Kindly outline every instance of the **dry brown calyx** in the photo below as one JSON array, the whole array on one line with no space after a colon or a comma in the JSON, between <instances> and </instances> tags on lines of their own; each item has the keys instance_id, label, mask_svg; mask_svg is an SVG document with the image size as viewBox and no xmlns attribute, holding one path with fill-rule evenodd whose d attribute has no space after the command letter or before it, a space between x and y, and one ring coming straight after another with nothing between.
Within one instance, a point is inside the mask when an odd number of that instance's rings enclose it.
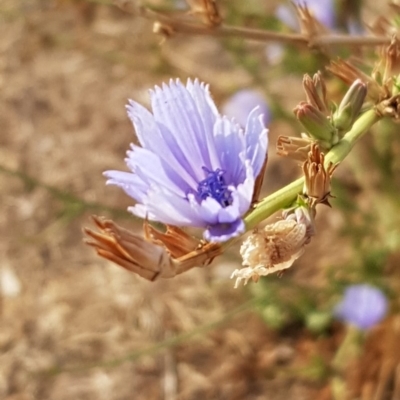
<instances>
[{"instance_id":1,"label":"dry brown calyx","mask_svg":"<svg viewBox=\"0 0 400 400\"><path fill-rule=\"evenodd\" d=\"M149 225L147 220L144 224L145 237L129 232L112 221L101 217L93 216L93 220L97 227L98 231L87 228L83 230L90 239L85 239L85 243L95 248L98 255L148 280L153 281L159 278L171 278L197 266L205 266L211 263L214 258L222 253L220 244L203 242L189 235L178 227L168 226L165 232L161 232Z\"/></svg>"},{"instance_id":2,"label":"dry brown calyx","mask_svg":"<svg viewBox=\"0 0 400 400\"><path fill-rule=\"evenodd\" d=\"M338 164L334 165L331 163L325 168L325 155L321 151L315 142L312 146L307 158L302 167L305 179L303 194L309 199L309 203L311 207L315 208L316 205L320 203L330 206L329 201L329 197L331 197L331 177Z\"/></svg>"},{"instance_id":3,"label":"dry brown calyx","mask_svg":"<svg viewBox=\"0 0 400 400\"><path fill-rule=\"evenodd\" d=\"M311 77L307 74L304 75L303 80L303 88L306 94L307 102L323 113L328 116L330 112L329 104L327 98L327 91L325 82L320 71L319 71Z\"/></svg>"},{"instance_id":4,"label":"dry brown calyx","mask_svg":"<svg viewBox=\"0 0 400 400\"><path fill-rule=\"evenodd\" d=\"M296 137L280 136L278 137L276 146L277 150L277 154L281 156L287 157L303 162L307 159L309 151L311 150L311 146L314 141L306 136L305 135L301 137Z\"/></svg>"}]
</instances>

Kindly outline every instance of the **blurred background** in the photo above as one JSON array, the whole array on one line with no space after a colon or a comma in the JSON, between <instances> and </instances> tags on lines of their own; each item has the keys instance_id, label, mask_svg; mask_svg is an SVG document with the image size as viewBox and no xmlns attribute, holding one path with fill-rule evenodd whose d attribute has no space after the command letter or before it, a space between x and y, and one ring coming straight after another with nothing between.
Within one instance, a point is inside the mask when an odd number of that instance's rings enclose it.
<instances>
[{"instance_id":1,"label":"blurred background","mask_svg":"<svg viewBox=\"0 0 400 400\"><path fill-rule=\"evenodd\" d=\"M102 172L109 169L125 170L124 157L130 142L137 140L124 108L128 97L149 106L148 89L177 76L184 81L189 77L208 82L217 105L228 114L238 114L252 101L265 107L270 134L269 163L264 183L264 194L269 194L301 175L297 162L276 156L274 143L279 135L297 136L302 131L291 110L304 98L301 87L302 75L323 71L332 101L339 102L347 87L324 70L331 58L353 56L374 62L377 54L371 49L338 47L321 52L291 45L245 41L240 38L224 38L177 35L165 41L152 33L152 21L136 17L105 0L0 0L0 218L0 398L8 400L126 399L167 400L227 399L333 399L335 382L345 385L350 399L399 399L400 328L399 305L400 213L399 189L400 174L398 125L384 121L365 137L334 175L332 208L319 207L316 235L304 254L280 279L274 275L235 290L229 275L242 264L235 248L206 268L192 270L171 280L148 282L100 258L82 242L82 226L91 226L91 214L108 216L132 231L141 232L141 223L125 211L132 201L117 187L106 187ZM368 331L348 367L338 376L331 366L347 335L346 324L333 318L333 310L340 301L346 288L354 283L367 283L379 289L390 303L386 318ZM299 28L281 15L294 14L290 4L282 1L243 0L218 0L226 24L290 32ZM342 0L322 8L329 15L315 13L332 31L363 34L377 15L390 15L384 2ZM145 5L186 19L188 6L182 1L153 0Z\"/></svg>"}]
</instances>

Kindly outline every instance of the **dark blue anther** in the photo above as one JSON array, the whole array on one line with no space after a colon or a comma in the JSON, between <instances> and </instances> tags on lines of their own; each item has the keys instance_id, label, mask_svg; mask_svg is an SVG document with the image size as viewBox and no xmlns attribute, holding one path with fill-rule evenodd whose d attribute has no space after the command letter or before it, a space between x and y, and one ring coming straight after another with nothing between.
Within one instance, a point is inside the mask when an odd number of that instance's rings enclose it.
<instances>
[{"instance_id":1,"label":"dark blue anther","mask_svg":"<svg viewBox=\"0 0 400 400\"><path fill-rule=\"evenodd\" d=\"M205 167L202 168L207 177L198 184L197 193L201 200L205 200L206 198L211 197L217 201L224 207L229 206L233 201L232 195L225 182L224 175L225 171L224 171L219 168L214 171L211 171Z\"/></svg>"}]
</instances>

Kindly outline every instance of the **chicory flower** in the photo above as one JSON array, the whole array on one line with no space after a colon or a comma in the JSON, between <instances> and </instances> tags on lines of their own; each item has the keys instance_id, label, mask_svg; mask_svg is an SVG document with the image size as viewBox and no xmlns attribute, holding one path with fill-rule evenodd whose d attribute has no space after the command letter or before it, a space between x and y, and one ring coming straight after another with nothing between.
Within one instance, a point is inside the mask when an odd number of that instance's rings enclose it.
<instances>
[{"instance_id":1,"label":"chicory flower","mask_svg":"<svg viewBox=\"0 0 400 400\"><path fill-rule=\"evenodd\" d=\"M360 329L365 330L379 323L386 315L388 307L388 302L386 297L380 289L368 284L356 284L348 287L345 291L343 299L336 307L333 313L339 318L350 324L354 325Z\"/></svg>"},{"instance_id":2,"label":"chicory flower","mask_svg":"<svg viewBox=\"0 0 400 400\"><path fill-rule=\"evenodd\" d=\"M106 171L107 183L119 186L131 197L136 200L137 204L127 209L137 216L170 225L198 227L204 229L203 237L209 241L222 242L245 232L243 217L250 207L256 178L261 171L266 156L268 144L267 130L264 125L262 112L257 107L249 113L244 131L235 121L220 115L209 93L208 86L197 81L188 80L186 86L177 80L171 80L169 85L165 84L150 91L152 113L131 99L127 106L128 116L132 121L141 147L133 144L127 154L126 163L131 172L113 171Z\"/></svg>"}]
</instances>

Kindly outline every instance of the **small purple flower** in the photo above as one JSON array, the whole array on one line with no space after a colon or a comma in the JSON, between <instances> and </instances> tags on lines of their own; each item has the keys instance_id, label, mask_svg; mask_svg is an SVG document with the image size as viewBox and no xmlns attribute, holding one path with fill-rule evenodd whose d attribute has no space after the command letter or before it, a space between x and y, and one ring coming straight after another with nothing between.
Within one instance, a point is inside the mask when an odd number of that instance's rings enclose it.
<instances>
[{"instance_id":1,"label":"small purple flower","mask_svg":"<svg viewBox=\"0 0 400 400\"><path fill-rule=\"evenodd\" d=\"M258 91L249 89L242 89L237 92L233 95L226 101L222 107L222 110L225 115L230 118L234 118L242 127L246 126L248 116L255 107L259 107L260 111L263 115L263 122L266 126L270 120L270 111L268 106L264 98Z\"/></svg>"},{"instance_id":2,"label":"small purple flower","mask_svg":"<svg viewBox=\"0 0 400 400\"><path fill-rule=\"evenodd\" d=\"M343 299L336 307L334 311L335 315L346 322L356 326L360 329L364 330L369 328L380 322L386 315L388 307L388 302L383 292L379 289L368 284L356 284L348 287L345 291Z\"/></svg>"},{"instance_id":3,"label":"small purple flower","mask_svg":"<svg viewBox=\"0 0 400 400\"><path fill-rule=\"evenodd\" d=\"M106 171L107 183L116 185L124 189L127 194L136 200L137 204L127 209L139 217L171 225L199 227L205 229L203 236L206 240L223 242L244 232L245 226L242 218L249 208L251 203L255 180L262 168L267 152L268 138L261 110L257 107L249 113L244 131L233 121L219 114L205 84L189 80L185 86L178 80L171 80L169 85L165 84L150 91L152 113L139 104L131 100L127 106L128 115L132 121L141 147L132 144L125 161L131 172L113 171Z\"/></svg>"},{"instance_id":4,"label":"small purple flower","mask_svg":"<svg viewBox=\"0 0 400 400\"><path fill-rule=\"evenodd\" d=\"M333 29L335 26L335 7L334 0L293 0L293 4L301 6L302 5L306 5L315 18L323 25L328 28ZM299 24L294 11L293 8L288 5L280 5L277 9L275 14L278 19L288 26L294 30L299 30Z\"/></svg>"}]
</instances>

